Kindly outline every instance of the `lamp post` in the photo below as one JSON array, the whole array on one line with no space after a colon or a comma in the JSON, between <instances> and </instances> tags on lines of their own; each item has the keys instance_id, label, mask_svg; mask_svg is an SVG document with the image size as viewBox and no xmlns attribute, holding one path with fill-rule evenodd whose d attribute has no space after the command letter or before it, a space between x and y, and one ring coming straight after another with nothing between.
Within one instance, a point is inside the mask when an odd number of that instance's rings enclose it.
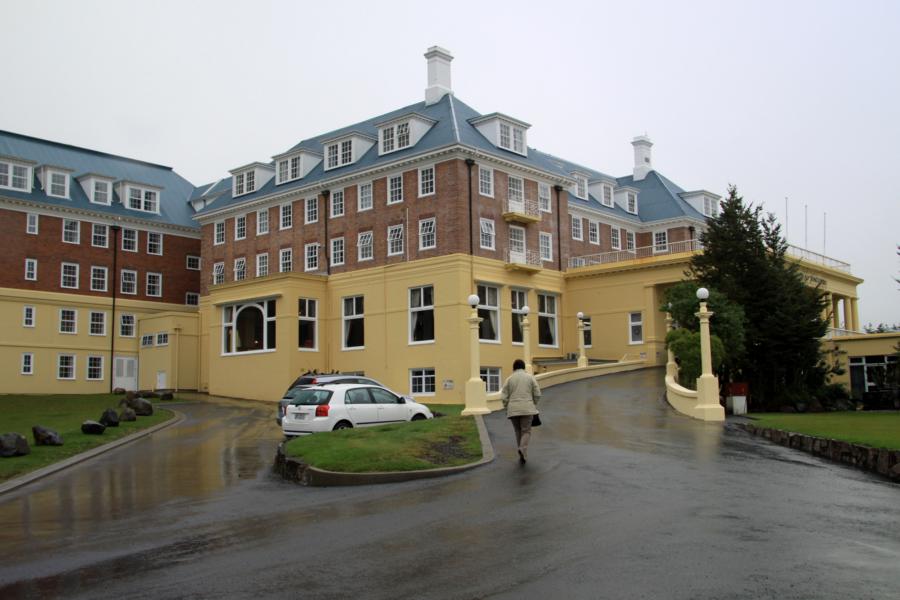
<instances>
[{"instance_id":1,"label":"lamp post","mask_svg":"<svg viewBox=\"0 0 900 600\"><path fill-rule=\"evenodd\" d=\"M696 295L699 301L699 311L694 315L699 318L700 324L701 346L701 358L702 372L697 381L698 403L696 408L703 413L703 420L724 420L724 408L719 404L718 387L718 379L712 372L711 347L710 343L709 320L714 313L708 310L706 302L709 296L707 288L698 288Z\"/></svg>"},{"instance_id":2,"label":"lamp post","mask_svg":"<svg viewBox=\"0 0 900 600\"><path fill-rule=\"evenodd\" d=\"M472 293L467 300L471 308L471 312L467 320L469 324L470 338L470 376L466 383L465 390L465 408L462 412L463 415L481 415L491 413L487 406L486 389L483 381L480 376L480 357L479 334L479 325L482 320L477 314L477 307L480 302L478 295Z\"/></svg>"},{"instance_id":3,"label":"lamp post","mask_svg":"<svg viewBox=\"0 0 900 600\"><path fill-rule=\"evenodd\" d=\"M530 342L530 323L528 317L531 309L526 305L521 308L521 312L522 316L521 323L523 343L523 358L526 366L526 370L529 374L533 374L534 370L532 362L532 354Z\"/></svg>"},{"instance_id":4,"label":"lamp post","mask_svg":"<svg viewBox=\"0 0 900 600\"><path fill-rule=\"evenodd\" d=\"M577 314L577 322L579 346L579 354L577 362L578 368L583 368L588 366L588 360L586 356L585 350L584 327L584 313L580 311Z\"/></svg>"},{"instance_id":5,"label":"lamp post","mask_svg":"<svg viewBox=\"0 0 900 600\"><path fill-rule=\"evenodd\" d=\"M667 343L667 353L666 376L672 377L674 381L677 377L677 366L673 352ZM666 318L665 320L667 332L671 332L674 327L674 320L671 313L672 306L670 302L667 307Z\"/></svg>"}]
</instances>

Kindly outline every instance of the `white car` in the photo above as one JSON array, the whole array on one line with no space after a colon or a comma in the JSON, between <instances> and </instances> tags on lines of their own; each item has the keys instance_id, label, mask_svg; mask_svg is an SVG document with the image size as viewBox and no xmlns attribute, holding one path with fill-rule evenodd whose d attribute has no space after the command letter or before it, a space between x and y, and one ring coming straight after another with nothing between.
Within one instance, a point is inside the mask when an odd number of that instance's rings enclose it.
<instances>
[{"instance_id":1,"label":"white car","mask_svg":"<svg viewBox=\"0 0 900 600\"><path fill-rule=\"evenodd\" d=\"M433 415L427 406L397 395L383 387L355 384L333 384L329 385L293 389L289 391L291 398L282 421L282 432L289 437L348 428L378 425L397 422L431 419Z\"/></svg>"}]
</instances>

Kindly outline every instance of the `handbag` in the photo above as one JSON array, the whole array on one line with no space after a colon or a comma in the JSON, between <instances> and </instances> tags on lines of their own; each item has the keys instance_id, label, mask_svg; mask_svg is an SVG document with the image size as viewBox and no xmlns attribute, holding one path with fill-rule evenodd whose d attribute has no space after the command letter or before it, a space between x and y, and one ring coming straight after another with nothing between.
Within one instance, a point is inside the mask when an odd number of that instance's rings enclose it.
<instances>
[{"instance_id":1,"label":"handbag","mask_svg":"<svg viewBox=\"0 0 900 600\"><path fill-rule=\"evenodd\" d=\"M534 416L533 414L531 426L533 427L537 427L541 425L542 423L539 414L535 414Z\"/></svg>"}]
</instances>

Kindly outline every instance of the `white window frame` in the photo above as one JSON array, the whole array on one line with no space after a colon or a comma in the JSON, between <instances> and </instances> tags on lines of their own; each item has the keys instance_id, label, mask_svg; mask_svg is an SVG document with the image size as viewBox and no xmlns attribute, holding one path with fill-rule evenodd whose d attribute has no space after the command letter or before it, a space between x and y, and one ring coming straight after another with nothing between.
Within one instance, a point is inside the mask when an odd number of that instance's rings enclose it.
<instances>
[{"instance_id":1,"label":"white window frame","mask_svg":"<svg viewBox=\"0 0 900 600\"><path fill-rule=\"evenodd\" d=\"M93 203L110 206L112 201L111 182L99 180L94 179L91 191L91 202ZM98 191L106 196L106 201L97 200L98 195ZM98 189L102 186L103 190Z\"/></svg>"},{"instance_id":2,"label":"white window frame","mask_svg":"<svg viewBox=\"0 0 900 600\"><path fill-rule=\"evenodd\" d=\"M220 346L221 356L230 356L252 354L272 353L277 351L277 313L273 309L273 314L269 315L269 303L275 303L275 298L266 298L268 299L241 302L222 306L222 330ZM236 350L237 336L234 334L239 313L243 310L259 310L263 318L261 348L241 351ZM271 339L271 348L269 334L269 323L275 323L275 339ZM231 346L226 349L227 332L231 330ZM230 320L227 319L230 313Z\"/></svg>"},{"instance_id":3,"label":"white window frame","mask_svg":"<svg viewBox=\"0 0 900 600\"><path fill-rule=\"evenodd\" d=\"M612 250L621 250L621 236L620 229L612 224L610 234L610 242Z\"/></svg>"},{"instance_id":4,"label":"white window frame","mask_svg":"<svg viewBox=\"0 0 900 600\"><path fill-rule=\"evenodd\" d=\"M400 225L392 225L387 228L387 256L396 256L403 255L405 246L404 233L404 227L401 223ZM395 246L399 242L399 247Z\"/></svg>"},{"instance_id":5,"label":"white window frame","mask_svg":"<svg viewBox=\"0 0 900 600\"><path fill-rule=\"evenodd\" d=\"M141 348L153 347L155 342L155 334L146 334L141 336L140 343Z\"/></svg>"},{"instance_id":6,"label":"white window frame","mask_svg":"<svg viewBox=\"0 0 900 600\"><path fill-rule=\"evenodd\" d=\"M626 212L633 214L638 214L637 194L634 192L627 192L626 197Z\"/></svg>"},{"instance_id":7,"label":"white window frame","mask_svg":"<svg viewBox=\"0 0 900 600\"><path fill-rule=\"evenodd\" d=\"M304 271L309 272L319 270L319 244L317 242L309 243L304 245Z\"/></svg>"},{"instance_id":8,"label":"white window frame","mask_svg":"<svg viewBox=\"0 0 900 600\"><path fill-rule=\"evenodd\" d=\"M341 347L342 351L353 351L365 349L365 339L362 346L356 346L350 347L346 346L347 336L347 329L348 321L365 318L365 295L359 295L342 297L341 301L342 327ZM346 300L353 299L353 314L347 314L346 309ZM358 314L356 312L356 298L362 298L363 305L362 312ZM363 326L365 328L365 321Z\"/></svg>"},{"instance_id":9,"label":"white window frame","mask_svg":"<svg viewBox=\"0 0 900 600\"><path fill-rule=\"evenodd\" d=\"M523 337L523 341L516 341L513 334L515 330L511 322L511 334L510 343L515 346L520 346L524 345L524 339L525 333L521 326L521 321L525 316L524 307L528 305L528 290L514 288L510 290L510 309L512 320L518 319L520 324L519 327Z\"/></svg>"},{"instance_id":10,"label":"white window frame","mask_svg":"<svg viewBox=\"0 0 900 600\"><path fill-rule=\"evenodd\" d=\"M120 272L120 293L124 295L137 295L138 291L138 274L137 270L123 269ZM125 282L126 284L126 274L131 275L133 284L133 291L126 291Z\"/></svg>"},{"instance_id":11,"label":"white window frame","mask_svg":"<svg viewBox=\"0 0 900 600\"><path fill-rule=\"evenodd\" d=\"M162 273L154 272L147 272L145 280L145 294L149 297L163 297L163 278ZM158 289L156 294L152 293L151 279L158 278L158 284L157 282Z\"/></svg>"},{"instance_id":12,"label":"white window frame","mask_svg":"<svg viewBox=\"0 0 900 600\"><path fill-rule=\"evenodd\" d=\"M26 213L26 233L30 235L39 235L39 213Z\"/></svg>"},{"instance_id":13,"label":"white window frame","mask_svg":"<svg viewBox=\"0 0 900 600\"><path fill-rule=\"evenodd\" d=\"M57 355L57 370L56 376L57 380L76 380L77 358L75 354L61 353ZM71 359L71 376L65 377L61 375L61 369L63 368L62 359L67 358Z\"/></svg>"},{"instance_id":14,"label":"white window frame","mask_svg":"<svg viewBox=\"0 0 900 600\"><path fill-rule=\"evenodd\" d=\"M435 249L437 248L436 218L434 217L419 220L419 250L421 251ZM426 245L426 242L430 239L431 244Z\"/></svg>"},{"instance_id":15,"label":"white window frame","mask_svg":"<svg viewBox=\"0 0 900 600\"><path fill-rule=\"evenodd\" d=\"M305 206L304 211L304 224L318 223L318 196L312 196L304 199Z\"/></svg>"},{"instance_id":16,"label":"white window frame","mask_svg":"<svg viewBox=\"0 0 900 600\"><path fill-rule=\"evenodd\" d=\"M246 262L246 257L239 257L234 259L233 268L233 281L244 281L247 275Z\"/></svg>"},{"instance_id":17,"label":"white window frame","mask_svg":"<svg viewBox=\"0 0 900 600\"><path fill-rule=\"evenodd\" d=\"M33 176L32 167L6 160L0 160L0 188L29 192L32 188ZM18 180L23 181L21 186L15 185ZM17 174L17 170L21 171Z\"/></svg>"},{"instance_id":18,"label":"white window frame","mask_svg":"<svg viewBox=\"0 0 900 600\"><path fill-rule=\"evenodd\" d=\"M23 317L22 326L28 328L34 328L36 325L36 310L35 306L31 305L23 305Z\"/></svg>"},{"instance_id":19,"label":"white window frame","mask_svg":"<svg viewBox=\"0 0 900 600\"><path fill-rule=\"evenodd\" d=\"M263 253L258 253L255 258L256 277L263 277L268 276L269 272L269 255L267 251Z\"/></svg>"},{"instance_id":20,"label":"white window frame","mask_svg":"<svg viewBox=\"0 0 900 600\"><path fill-rule=\"evenodd\" d=\"M134 338L136 334L136 322L135 315L130 313L120 314L119 329L119 337L128 338ZM122 333L125 332L127 327L131 333ZM125 322L130 320L130 324Z\"/></svg>"},{"instance_id":21,"label":"white window frame","mask_svg":"<svg viewBox=\"0 0 900 600\"><path fill-rule=\"evenodd\" d=\"M358 232L357 246L358 254L357 262L373 260L374 256L374 232L370 230L371 231ZM367 249L366 253L364 255L364 249Z\"/></svg>"},{"instance_id":22,"label":"white window frame","mask_svg":"<svg viewBox=\"0 0 900 600\"><path fill-rule=\"evenodd\" d=\"M539 232L539 249L541 260L547 262L553 261L553 243L552 239L553 237L551 233L543 232ZM546 254L545 251L545 240L546 242Z\"/></svg>"},{"instance_id":23,"label":"white window frame","mask_svg":"<svg viewBox=\"0 0 900 600\"><path fill-rule=\"evenodd\" d=\"M159 232L155 232L147 231L147 254L150 255L163 256L163 245L164 235ZM157 245L158 252L153 252L153 245ZM154 238L158 239L154 243Z\"/></svg>"},{"instance_id":24,"label":"white window frame","mask_svg":"<svg viewBox=\"0 0 900 600\"><path fill-rule=\"evenodd\" d=\"M603 184L601 192L601 204L606 207L613 207L614 202L613 198L614 196L613 187L608 184Z\"/></svg>"},{"instance_id":25,"label":"white window frame","mask_svg":"<svg viewBox=\"0 0 900 600\"><path fill-rule=\"evenodd\" d=\"M542 182L538 182L538 199L539 209L541 212L552 213L552 196L551 187L548 183Z\"/></svg>"},{"instance_id":26,"label":"white window frame","mask_svg":"<svg viewBox=\"0 0 900 600\"><path fill-rule=\"evenodd\" d=\"M89 311L89 325L88 334L91 336L106 336L106 311ZM99 329L95 332L95 325L99 325ZM100 319L95 322L95 317L100 316Z\"/></svg>"},{"instance_id":27,"label":"white window frame","mask_svg":"<svg viewBox=\"0 0 900 600\"><path fill-rule=\"evenodd\" d=\"M221 245L225 243L225 221L216 221L214 224L214 228L213 245ZM123 241L124 243L124 236Z\"/></svg>"},{"instance_id":28,"label":"white window frame","mask_svg":"<svg viewBox=\"0 0 900 600\"><path fill-rule=\"evenodd\" d=\"M411 146L411 138L409 121L405 121L382 127L379 131L379 155L382 155L401 150ZM406 142L401 144L404 140Z\"/></svg>"},{"instance_id":29,"label":"white window frame","mask_svg":"<svg viewBox=\"0 0 900 600\"><path fill-rule=\"evenodd\" d=\"M480 367L480 376L485 385L486 393L496 393L501 391L502 387L502 369L499 367Z\"/></svg>"},{"instance_id":30,"label":"white window frame","mask_svg":"<svg viewBox=\"0 0 900 600\"><path fill-rule=\"evenodd\" d=\"M410 395L416 397L430 397L436 394L437 385L436 370L433 367L429 368L413 368L409 370L410 383ZM417 382L419 383L420 391L415 391ZM427 391L430 386L431 391Z\"/></svg>"},{"instance_id":31,"label":"white window frame","mask_svg":"<svg viewBox=\"0 0 900 600\"><path fill-rule=\"evenodd\" d=\"M270 231L269 212L268 208L256 210L256 236L267 235ZM264 223L265 227L262 227Z\"/></svg>"},{"instance_id":32,"label":"white window frame","mask_svg":"<svg viewBox=\"0 0 900 600\"><path fill-rule=\"evenodd\" d=\"M103 381L105 378L104 357L101 355L88 355L86 363L86 380L91 381ZM92 370L99 370L99 375L91 377ZM99 361L99 365L93 364L91 363L96 361Z\"/></svg>"},{"instance_id":33,"label":"white window frame","mask_svg":"<svg viewBox=\"0 0 900 600\"><path fill-rule=\"evenodd\" d=\"M48 196L69 199L70 178L68 174L60 171L52 170L47 170L47 183L46 192ZM53 190L57 186L62 186L62 192L58 193ZM62 178L61 182L54 181L57 177Z\"/></svg>"},{"instance_id":34,"label":"white window frame","mask_svg":"<svg viewBox=\"0 0 900 600\"><path fill-rule=\"evenodd\" d=\"M212 275L212 285L219 285L225 282L225 262L218 262L213 264Z\"/></svg>"},{"instance_id":35,"label":"white window frame","mask_svg":"<svg viewBox=\"0 0 900 600\"><path fill-rule=\"evenodd\" d=\"M418 197L424 197L436 195L436 172L434 164L418 168Z\"/></svg>"},{"instance_id":36,"label":"white window frame","mask_svg":"<svg viewBox=\"0 0 900 600\"><path fill-rule=\"evenodd\" d=\"M496 249L496 233L494 221L491 219L479 218L479 242L480 248L493 251ZM489 236L490 246L485 245L486 236Z\"/></svg>"},{"instance_id":37,"label":"white window frame","mask_svg":"<svg viewBox=\"0 0 900 600\"><path fill-rule=\"evenodd\" d=\"M279 250L279 272L283 273L287 272L291 272L293 269L293 257L292 248L283 248Z\"/></svg>"},{"instance_id":38,"label":"white window frame","mask_svg":"<svg viewBox=\"0 0 900 600\"><path fill-rule=\"evenodd\" d=\"M583 228L582 217L572 214L570 215L571 235L572 239L578 241L583 241Z\"/></svg>"},{"instance_id":39,"label":"white window frame","mask_svg":"<svg viewBox=\"0 0 900 600\"><path fill-rule=\"evenodd\" d=\"M293 204L290 202L279 205L279 230L287 230L293 228Z\"/></svg>"},{"instance_id":40,"label":"white window frame","mask_svg":"<svg viewBox=\"0 0 900 600\"><path fill-rule=\"evenodd\" d=\"M93 223L91 225L91 247L108 248L109 244L109 228L107 224Z\"/></svg>"},{"instance_id":41,"label":"white window frame","mask_svg":"<svg viewBox=\"0 0 900 600\"><path fill-rule=\"evenodd\" d=\"M373 184L370 180L369 182L360 183L357 187L357 202L358 200L357 212L363 212L372 209L374 205Z\"/></svg>"},{"instance_id":42,"label":"white window frame","mask_svg":"<svg viewBox=\"0 0 900 600\"><path fill-rule=\"evenodd\" d=\"M38 263L37 259L31 258L25 258L25 271L24 276L26 281L37 281L38 277Z\"/></svg>"},{"instance_id":43,"label":"white window frame","mask_svg":"<svg viewBox=\"0 0 900 600\"><path fill-rule=\"evenodd\" d=\"M246 214L242 215L238 215L234 217L234 240L237 241L246 239L247 225L247 215Z\"/></svg>"},{"instance_id":44,"label":"white window frame","mask_svg":"<svg viewBox=\"0 0 900 600\"><path fill-rule=\"evenodd\" d=\"M138 252L138 248L139 234L137 229L123 228L122 230L121 249L125 252ZM133 234L133 240L128 236L129 232Z\"/></svg>"},{"instance_id":45,"label":"white window frame","mask_svg":"<svg viewBox=\"0 0 900 600\"><path fill-rule=\"evenodd\" d=\"M346 246L345 248L344 237L339 237L330 239L330 264L332 267L345 265Z\"/></svg>"},{"instance_id":46,"label":"white window frame","mask_svg":"<svg viewBox=\"0 0 900 600\"><path fill-rule=\"evenodd\" d=\"M408 344L413 345L434 344L437 332L435 327L432 338L417 341L413 340L413 317L414 313L431 311L432 315L432 320L435 324L434 285L428 284L429 285L415 286L408 289ZM420 303L417 307L413 305L413 294L414 290L419 290L418 296ZM431 304L425 304L425 290L431 288Z\"/></svg>"},{"instance_id":47,"label":"white window frame","mask_svg":"<svg viewBox=\"0 0 900 600\"><path fill-rule=\"evenodd\" d=\"M80 265L77 263L62 262L60 269L60 287L66 289L79 289L80 285ZM66 277L66 267L74 267L74 275L75 281L74 285L65 285Z\"/></svg>"},{"instance_id":48,"label":"white window frame","mask_svg":"<svg viewBox=\"0 0 900 600\"><path fill-rule=\"evenodd\" d=\"M655 230L653 233L653 253L666 253L669 251L668 234L668 230ZM662 236L662 242L660 242L658 236Z\"/></svg>"},{"instance_id":49,"label":"white window frame","mask_svg":"<svg viewBox=\"0 0 900 600\"><path fill-rule=\"evenodd\" d=\"M626 251L634 251L636 242L635 237L635 232L628 230L626 230L625 235L626 241L626 245L625 247Z\"/></svg>"},{"instance_id":50,"label":"white window frame","mask_svg":"<svg viewBox=\"0 0 900 600\"><path fill-rule=\"evenodd\" d=\"M402 203L404 201L403 178L403 173L388 176L386 182L386 192L387 198L386 204L390 205ZM394 187L395 182L399 181L399 187ZM397 192L396 199L394 192Z\"/></svg>"},{"instance_id":51,"label":"white window frame","mask_svg":"<svg viewBox=\"0 0 900 600\"><path fill-rule=\"evenodd\" d=\"M542 293L538 292L538 326L540 329L540 318L548 318L552 319L553 327L553 336L554 344L551 345L538 343L539 347L552 348L559 348L559 321L558 316L559 296L551 293ZM548 297L553 299L554 313L546 312L547 301ZM541 303L541 297L544 297L544 305L545 311L540 311Z\"/></svg>"},{"instance_id":52,"label":"white window frame","mask_svg":"<svg viewBox=\"0 0 900 600\"><path fill-rule=\"evenodd\" d=\"M596 245L600 245L599 223L590 219L588 222L588 229L589 243Z\"/></svg>"},{"instance_id":53,"label":"white window frame","mask_svg":"<svg viewBox=\"0 0 900 600\"><path fill-rule=\"evenodd\" d=\"M586 177L579 175L574 175L575 182L575 186L574 195L578 198L583 200L587 200L588 192L588 181Z\"/></svg>"},{"instance_id":54,"label":"white window frame","mask_svg":"<svg viewBox=\"0 0 900 600\"><path fill-rule=\"evenodd\" d=\"M62 228L62 242L69 244L80 244L80 221L69 219L63 219ZM67 239L67 234L75 234L71 239ZM74 230L68 229L71 224L74 224Z\"/></svg>"},{"instance_id":55,"label":"white window frame","mask_svg":"<svg viewBox=\"0 0 900 600\"><path fill-rule=\"evenodd\" d=\"M25 352L21 354L20 369L20 374L23 375L29 375L29 376L34 374L34 354L31 352Z\"/></svg>"},{"instance_id":56,"label":"white window frame","mask_svg":"<svg viewBox=\"0 0 900 600\"><path fill-rule=\"evenodd\" d=\"M199 306L200 293L195 292L185 292L185 305L190 306ZM195 301L190 301L193 299Z\"/></svg>"},{"instance_id":57,"label":"white window frame","mask_svg":"<svg viewBox=\"0 0 900 600\"><path fill-rule=\"evenodd\" d=\"M156 346L167 346L169 343L169 337L168 332L160 332L156 334Z\"/></svg>"},{"instance_id":58,"label":"white window frame","mask_svg":"<svg viewBox=\"0 0 900 600\"><path fill-rule=\"evenodd\" d=\"M59 317L58 328L58 333L66 335L77 335L78 331L78 310L71 308L60 308L58 312ZM68 321L63 318L65 312L72 312L72 317L71 321L72 327L72 331L64 331L63 327L63 323Z\"/></svg>"},{"instance_id":59,"label":"white window frame","mask_svg":"<svg viewBox=\"0 0 900 600\"><path fill-rule=\"evenodd\" d=\"M642 312L630 312L628 316L628 333L629 345L636 345L643 344L643 325ZM635 339L633 327L638 326L640 327L640 338ZM635 316L637 316L637 320L635 320Z\"/></svg>"},{"instance_id":60,"label":"white window frame","mask_svg":"<svg viewBox=\"0 0 900 600\"><path fill-rule=\"evenodd\" d=\"M496 325L496 339L480 338L480 328L479 331L479 342L483 343L498 344L502 343L502 334L501 313L500 309L501 303L500 286L484 283L478 283L475 289L484 288L484 294L479 289L479 303L475 310L479 311L483 310L487 312L495 314L494 322ZM488 304L491 295L489 290L493 290L497 304Z\"/></svg>"},{"instance_id":61,"label":"white window frame","mask_svg":"<svg viewBox=\"0 0 900 600\"><path fill-rule=\"evenodd\" d=\"M159 191L152 189L129 185L126 188L125 200L123 203L126 209L159 214L160 200L160 196ZM138 208L132 205L135 200L139 203ZM135 197L135 192L137 192L137 197Z\"/></svg>"},{"instance_id":62,"label":"white window frame","mask_svg":"<svg viewBox=\"0 0 900 600\"><path fill-rule=\"evenodd\" d=\"M494 171L492 168L481 166L479 164L479 194L483 196L493 198L494 196Z\"/></svg>"},{"instance_id":63,"label":"white window frame","mask_svg":"<svg viewBox=\"0 0 900 600\"><path fill-rule=\"evenodd\" d=\"M108 268L103 266L96 266L92 265L91 267L90 290L98 292L106 292L108 289ZM95 282L99 281L102 281L102 287L95 286ZM102 280L95 276L98 272L102 272Z\"/></svg>"},{"instance_id":64,"label":"white window frame","mask_svg":"<svg viewBox=\"0 0 900 600\"><path fill-rule=\"evenodd\" d=\"M344 189L333 190L330 195L330 200L329 204L330 208L329 214L330 218L335 218L344 216L345 212L345 198Z\"/></svg>"},{"instance_id":65,"label":"white window frame","mask_svg":"<svg viewBox=\"0 0 900 600\"><path fill-rule=\"evenodd\" d=\"M186 255L186 270L201 270L202 262L202 257L198 255ZM196 266L192 266L192 259L194 259Z\"/></svg>"},{"instance_id":66,"label":"white window frame","mask_svg":"<svg viewBox=\"0 0 900 600\"><path fill-rule=\"evenodd\" d=\"M507 193L508 202L525 203L525 187L524 178L511 175L508 178Z\"/></svg>"},{"instance_id":67,"label":"white window frame","mask_svg":"<svg viewBox=\"0 0 900 600\"><path fill-rule=\"evenodd\" d=\"M298 298L298 321L312 323L313 331L313 347L306 347L299 345L300 340L299 333L299 322L298 325L298 350L308 352L318 352L318 334L319 330L318 323L318 299L306 298ZM313 316L309 316L311 305ZM301 310L302 305L305 305L305 309Z\"/></svg>"},{"instance_id":68,"label":"white window frame","mask_svg":"<svg viewBox=\"0 0 900 600\"><path fill-rule=\"evenodd\" d=\"M585 348L592 348L593 344L592 325L592 317L588 316L584 316L582 320L584 326L585 340Z\"/></svg>"}]
</instances>

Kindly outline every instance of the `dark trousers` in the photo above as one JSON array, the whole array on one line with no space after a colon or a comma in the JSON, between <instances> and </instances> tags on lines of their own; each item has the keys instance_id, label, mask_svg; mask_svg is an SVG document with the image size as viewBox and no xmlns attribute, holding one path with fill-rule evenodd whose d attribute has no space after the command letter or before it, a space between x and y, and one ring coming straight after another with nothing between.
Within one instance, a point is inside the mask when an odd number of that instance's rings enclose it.
<instances>
[{"instance_id":1,"label":"dark trousers","mask_svg":"<svg viewBox=\"0 0 900 600\"><path fill-rule=\"evenodd\" d=\"M509 417L509 419L512 423L515 431L517 446L519 451L525 456L527 456L527 450L530 439L533 415L526 415L524 416L519 416Z\"/></svg>"}]
</instances>

